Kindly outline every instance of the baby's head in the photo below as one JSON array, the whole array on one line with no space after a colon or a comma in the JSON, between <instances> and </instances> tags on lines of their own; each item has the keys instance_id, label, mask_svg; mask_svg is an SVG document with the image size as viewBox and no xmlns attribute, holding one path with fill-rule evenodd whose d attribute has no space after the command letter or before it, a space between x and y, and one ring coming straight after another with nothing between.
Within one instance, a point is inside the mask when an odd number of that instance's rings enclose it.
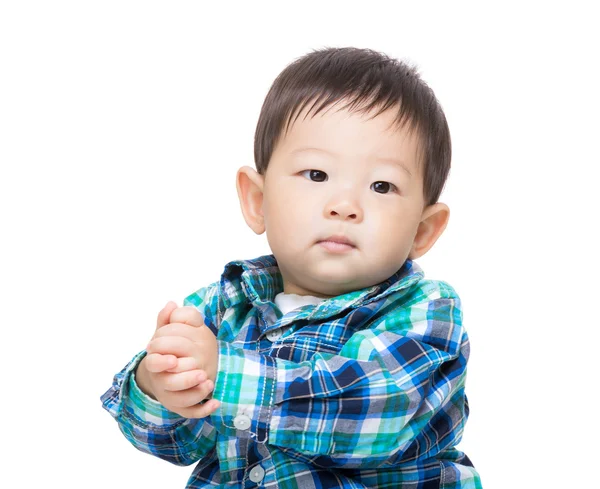
<instances>
[{"instance_id":1,"label":"baby's head","mask_svg":"<svg viewBox=\"0 0 600 489\"><path fill-rule=\"evenodd\" d=\"M451 143L447 121L433 92L419 77L414 69L401 62L371 50L352 48L332 48L312 52L291 63L275 80L263 104L255 135L255 160L257 171L247 165L238 171L236 184L244 218L255 234L267 233L267 240L281 272L286 293L331 297L374 285L387 279L402 267L407 258L416 259L427 252L445 229L449 215L449 208L438 200L450 169ZM332 242L327 239L349 241L349 246Z\"/></svg>"}]
</instances>

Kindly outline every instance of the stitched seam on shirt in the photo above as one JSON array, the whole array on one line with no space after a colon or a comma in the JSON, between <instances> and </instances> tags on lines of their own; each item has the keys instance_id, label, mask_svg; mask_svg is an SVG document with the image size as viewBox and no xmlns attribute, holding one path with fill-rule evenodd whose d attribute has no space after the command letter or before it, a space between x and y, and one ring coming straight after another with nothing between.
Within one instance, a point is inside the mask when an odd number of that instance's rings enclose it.
<instances>
[{"instance_id":1,"label":"stitched seam on shirt","mask_svg":"<svg viewBox=\"0 0 600 489\"><path fill-rule=\"evenodd\" d=\"M186 421L186 419L177 421L167 427L160 426L153 423L149 423L144 421L140 418L130 413L126 410L123 410L121 416L133 422L136 426L141 427L145 429L150 428L157 431L165 432L165 433L177 428Z\"/></svg>"},{"instance_id":2,"label":"stitched seam on shirt","mask_svg":"<svg viewBox=\"0 0 600 489\"><path fill-rule=\"evenodd\" d=\"M271 451L268 446L269 445L264 444L263 446L264 446L268 453L268 457L262 459L259 463L261 466L265 471L265 475L263 479L263 482L267 475L272 471L275 477L274 481L275 485L275 487L279 487L278 482L276 476L276 471L275 464L271 462L271 466L269 469L265 469L262 462L270 461L272 460L272 456Z\"/></svg>"},{"instance_id":3,"label":"stitched seam on shirt","mask_svg":"<svg viewBox=\"0 0 600 489\"><path fill-rule=\"evenodd\" d=\"M220 302L220 297L222 297L222 289L221 282L219 281L217 289L217 316L218 324L216 324L217 334L222 322L223 314L221 311Z\"/></svg>"},{"instance_id":4,"label":"stitched seam on shirt","mask_svg":"<svg viewBox=\"0 0 600 489\"><path fill-rule=\"evenodd\" d=\"M270 402L268 408L268 415L266 424L265 435L265 444L268 437L267 431L269 430L270 422L272 418L273 405L275 397L275 391L277 380L277 375L276 360L272 361L276 364L272 368L274 371L274 377L272 381L270 396Z\"/></svg>"},{"instance_id":5,"label":"stitched seam on shirt","mask_svg":"<svg viewBox=\"0 0 600 489\"><path fill-rule=\"evenodd\" d=\"M245 483L248 479L249 475L249 465L248 456L250 439L248 438L246 439L245 460L245 464L244 475L241 483Z\"/></svg>"},{"instance_id":6,"label":"stitched seam on shirt","mask_svg":"<svg viewBox=\"0 0 600 489\"><path fill-rule=\"evenodd\" d=\"M228 428L232 428L237 430L237 428L235 426L227 425L225 421L225 416L221 415L221 420L223 425ZM227 387L229 374L226 374L223 388L223 392L228 392Z\"/></svg>"},{"instance_id":7,"label":"stitched seam on shirt","mask_svg":"<svg viewBox=\"0 0 600 489\"><path fill-rule=\"evenodd\" d=\"M311 350L313 348L306 348L306 346L313 346L320 348L331 350L331 352L337 352L340 350L338 348L330 343L323 342L317 339L312 339L304 340L300 338L307 338L305 337L294 338L292 337L287 337L286 339L289 343L282 342L275 345L279 348L288 346L291 348L299 349L303 351Z\"/></svg>"},{"instance_id":8,"label":"stitched seam on shirt","mask_svg":"<svg viewBox=\"0 0 600 489\"><path fill-rule=\"evenodd\" d=\"M263 410L265 408L264 403L265 398L266 386L269 370L270 369L269 365L265 365L266 374L264 378L264 382L260 404L258 419L258 423L261 423ZM271 403L266 407L267 411L265 423L265 433L263 441L258 439L258 425L257 430L255 437L257 443L265 444L268 439L268 425L267 421L270 420L272 407L271 408ZM270 395L270 401L272 401L275 384L275 379L272 383Z\"/></svg>"},{"instance_id":9,"label":"stitched seam on shirt","mask_svg":"<svg viewBox=\"0 0 600 489\"><path fill-rule=\"evenodd\" d=\"M258 433L260 424L262 417L263 408L265 392L265 386L263 385L262 393L259 406L258 413L258 417L257 421L256 432L254 433L251 432L251 436L259 443L264 443L264 441L258 441ZM259 341L254 341L254 351L260 356L259 346L260 347ZM266 374L264 378L263 384L266 384ZM265 370L267 368L265 365ZM260 365L260 359L259 362Z\"/></svg>"},{"instance_id":10,"label":"stitched seam on shirt","mask_svg":"<svg viewBox=\"0 0 600 489\"><path fill-rule=\"evenodd\" d=\"M267 377L265 374L265 378L263 382L263 386L262 393L260 401L260 405L258 413L257 427L256 434L256 440L258 443L262 443L266 442L266 437L264 441L258 440L258 429L262 419L262 417L264 402L266 386Z\"/></svg>"}]
</instances>

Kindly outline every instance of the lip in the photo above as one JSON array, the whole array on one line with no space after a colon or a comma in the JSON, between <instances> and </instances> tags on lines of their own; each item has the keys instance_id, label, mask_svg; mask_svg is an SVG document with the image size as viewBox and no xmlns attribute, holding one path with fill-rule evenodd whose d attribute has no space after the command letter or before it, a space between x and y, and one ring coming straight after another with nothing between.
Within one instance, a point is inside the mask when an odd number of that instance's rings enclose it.
<instances>
[{"instance_id":1,"label":"lip","mask_svg":"<svg viewBox=\"0 0 600 489\"><path fill-rule=\"evenodd\" d=\"M334 235L327 238L318 241L317 244L319 244L326 249L331 252L338 253L342 253L349 252L357 247L347 237L339 235Z\"/></svg>"},{"instance_id":2,"label":"lip","mask_svg":"<svg viewBox=\"0 0 600 489\"><path fill-rule=\"evenodd\" d=\"M318 241L320 243L328 241L331 242L348 245L354 247L355 247L354 243L351 240L344 236L340 235L333 235Z\"/></svg>"}]
</instances>

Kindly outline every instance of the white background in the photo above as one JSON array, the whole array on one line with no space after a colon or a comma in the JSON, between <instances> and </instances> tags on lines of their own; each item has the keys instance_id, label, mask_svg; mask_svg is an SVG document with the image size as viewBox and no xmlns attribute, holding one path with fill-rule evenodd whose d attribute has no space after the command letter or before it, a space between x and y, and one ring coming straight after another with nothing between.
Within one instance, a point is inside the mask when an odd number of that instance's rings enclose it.
<instances>
[{"instance_id":1,"label":"white background","mask_svg":"<svg viewBox=\"0 0 600 489\"><path fill-rule=\"evenodd\" d=\"M463 299L464 319L472 344L467 390L472 411L461 446L480 470L485 488L593 487L596 483L598 425L597 420L598 279L597 200L599 110L598 27L589 2L468 4L455 2L224 2L216 6L201 2L122 1L4 1L0 7L0 275L1 327L2 487L147 488L183 487L193 467L176 467L133 449L99 401L115 374L151 338L157 313L170 298L177 301L219 277L226 261L269 253L265 236L255 236L242 219L235 189L235 172L241 165L253 165L253 136L261 105L273 79L288 63L314 49L329 46L369 47L417 64L446 111L453 138L453 166L442 199L452 209L449 226L434 248L420 262L428 277L449 281Z\"/></svg>"}]
</instances>

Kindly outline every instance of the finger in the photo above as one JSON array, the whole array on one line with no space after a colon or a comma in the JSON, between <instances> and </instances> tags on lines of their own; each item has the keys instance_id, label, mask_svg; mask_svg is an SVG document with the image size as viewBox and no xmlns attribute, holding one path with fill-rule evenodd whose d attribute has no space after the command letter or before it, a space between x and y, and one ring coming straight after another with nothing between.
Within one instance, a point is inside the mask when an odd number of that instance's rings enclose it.
<instances>
[{"instance_id":1,"label":"finger","mask_svg":"<svg viewBox=\"0 0 600 489\"><path fill-rule=\"evenodd\" d=\"M177 366L178 364L178 360L176 356L172 355L164 355L156 353L150 353L146 355L146 367L149 372L156 373L166 371Z\"/></svg>"},{"instance_id":2,"label":"finger","mask_svg":"<svg viewBox=\"0 0 600 489\"><path fill-rule=\"evenodd\" d=\"M186 390L197 386L205 382L207 379L206 372L198 369L180 373L164 373L161 379L164 390L173 392Z\"/></svg>"},{"instance_id":3,"label":"finger","mask_svg":"<svg viewBox=\"0 0 600 489\"><path fill-rule=\"evenodd\" d=\"M182 357L177 359L176 366L167 370L167 372L176 373L183 372L200 368L200 367L194 357Z\"/></svg>"},{"instance_id":4,"label":"finger","mask_svg":"<svg viewBox=\"0 0 600 489\"><path fill-rule=\"evenodd\" d=\"M165 395L168 396L168 401L172 407L179 409L193 409L197 408L202 404L206 404L210 399L206 399L210 394L213 391L214 385L210 380L208 380L197 386L183 391L175 392L165 392Z\"/></svg>"},{"instance_id":5,"label":"finger","mask_svg":"<svg viewBox=\"0 0 600 489\"><path fill-rule=\"evenodd\" d=\"M171 411L176 413L181 416L185 418L193 419L198 418L203 418L207 417L214 412L217 408L212 408L205 403L192 408L181 408L166 406L165 407Z\"/></svg>"},{"instance_id":6,"label":"finger","mask_svg":"<svg viewBox=\"0 0 600 489\"><path fill-rule=\"evenodd\" d=\"M159 313L157 319L157 324L156 329L160 328L166 324L169 324L170 320L170 316L172 312L178 307L176 303L170 300Z\"/></svg>"},{"instance_id":7,"label":"finger","mask_svg":"<svg viewBox=\"0 0 600 489\"><path fill-rule=\"evenodd\" d=\"M212 399L202 404L189 408L183 408L185 411L185 417L190 418L204 418L209 416L215 412L220 406L220 402L216 400Z\"/></svg>"},{"instance_id":8,"label":"finger","mask_svg":"<svg viewBox=\"0 0 600 489\"><path fill-rule=\"evenodd\" d=\"M204 382L191 388L179 391L172 391L162 390L163 398L158 400L164 401L163 404L171 410L171 407L178 408L185 408L194 407L203 401L212 391L214 384L209 380L205 380Z\"/></svg>"},{"instance_id":9,"label":"finger","mask_svg":"<svg viewBox=\"0 0 600 489\"><path fill-rule=\"evenodd\" d=\"M172 322L158 329L157 330L154 335L154 338L166 336L179 336L187 338L193 341L197 341L200 339L199 334L201 332L201 328L177 322Z\"/></svg>"},{"instance_id":10,"label":"finger","mask_svg":"<svg viewBox=\"0 0 600 489\"><path fill-rule=\"evenodd\" d=\"M214 382L209 379L208 379L198 385L198 389L203 397L202 396L203 401L212 396L212 393L214 389Z\"/></svg>"},{"instance_id":11,"label":"finger","mask_svg":"<svg viewBox=\"0 0 600 489\"><path fill-rule=\"evenodd\" d=\"M179 307L172 312L170 318L170 323L184 323L195 327L199 327L204 326L204 318L196 308L191 306L182 306L184 307Z\"/></svg>"},{"instance_id":12,"label":"finger","mask_svg":"<svg viewBox=\"0 0 600 489\"><path fill-rule=\"evenodd\" d=\"M151 340L145 350L149 353L159 353L165 355L174 355L178 357L194 357L195 347L194 342L187 338L179 336L163 336L161 337L157 337Z\"/></svg>"}]
</instances>

